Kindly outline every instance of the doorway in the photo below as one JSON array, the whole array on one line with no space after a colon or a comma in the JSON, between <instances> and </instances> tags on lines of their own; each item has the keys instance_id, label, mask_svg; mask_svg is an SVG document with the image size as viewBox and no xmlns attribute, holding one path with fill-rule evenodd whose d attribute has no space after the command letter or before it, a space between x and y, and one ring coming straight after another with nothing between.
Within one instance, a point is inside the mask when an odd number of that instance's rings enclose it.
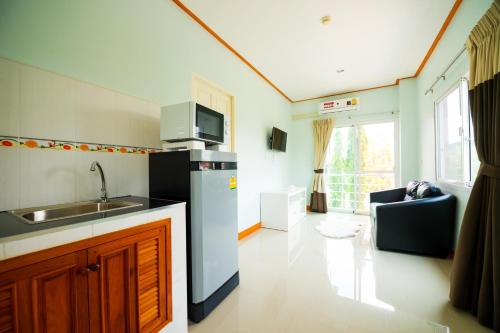
<instances>
[{"instance_id":1,"label":"doorway","mask_svg":"<svg viewBox=\"0 0 500 333\"><path fill-rule=\"evenodd\" d=\"M328 207L333 210L361 214L369 214L369 192L378 191L393 188L399 183L398 166L398 151L397 142L398 132L396 120L371 123L355 124L348 126L334 128L330 142L326 166L326 180Z\"/></svg>"},{"instance_id":2,"label":"doorway","mask_svg":"<svg viewBox=\"0 0 500 333\"><path fill-rule=\"evenodd\" d=\"M192 97L195 102L224 114L226 126L230 129L226 135L228 151L235 152L235 124L234 101L234 97L229 93L220 87L209 81L197 75L193 74L192 81Z\"/></svg>"}]
</instances>

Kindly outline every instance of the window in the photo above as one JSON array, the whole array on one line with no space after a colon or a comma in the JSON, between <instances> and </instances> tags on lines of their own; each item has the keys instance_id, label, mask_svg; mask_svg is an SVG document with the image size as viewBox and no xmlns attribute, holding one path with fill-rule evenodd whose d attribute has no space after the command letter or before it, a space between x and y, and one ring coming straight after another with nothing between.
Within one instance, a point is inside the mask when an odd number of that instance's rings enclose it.
<instances>
[{"instance_id":1,"label":"window","mask_svg":"<svg viewBox=\"0 0 500 333\"><path fill-rule=\"evenodd\" d=\"M397 185L397 143L396 134L398 129L395 120L388 120L374 123L354 124L350 126L334 128L330 142L326 165L326 177L328 206L333 209L364 214L369 212L369 192L378 191L393 188Z\"/></svg>"},{"instance_id":2,"label":"window","mask_svg":"<svg viewBox=\"0 0 500 333\"><path fill-rule=\"evenodd\" d=\"M463 184L467 186L470 186L475 177L479 164L473 140L473 130L471 122L471 116L468 101L468 90L467 79L463 78L457 84L440 99L435 103L436 133L436 167L437 179L440 181Z\"/></svg>"}]
</instances>

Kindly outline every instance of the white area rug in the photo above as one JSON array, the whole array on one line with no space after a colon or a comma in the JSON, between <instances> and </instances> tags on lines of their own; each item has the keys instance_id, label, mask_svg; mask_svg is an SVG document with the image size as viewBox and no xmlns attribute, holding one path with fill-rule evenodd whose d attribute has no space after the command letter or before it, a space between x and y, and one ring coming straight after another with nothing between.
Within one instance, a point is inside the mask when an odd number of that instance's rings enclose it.
<instances>
[{"instance_id":1,"label":"white area rug","mask_svg":"<svg viewBox=\"0 0 500 333\"><path fill-rule=\"evenodd\" d=\"M356 236L362 228L362 224L351 221L333 220L331 221L322 221L316 228L322 235L326 237L339 239L348 238L352 238Z\"/></svg>"}]
</instances>

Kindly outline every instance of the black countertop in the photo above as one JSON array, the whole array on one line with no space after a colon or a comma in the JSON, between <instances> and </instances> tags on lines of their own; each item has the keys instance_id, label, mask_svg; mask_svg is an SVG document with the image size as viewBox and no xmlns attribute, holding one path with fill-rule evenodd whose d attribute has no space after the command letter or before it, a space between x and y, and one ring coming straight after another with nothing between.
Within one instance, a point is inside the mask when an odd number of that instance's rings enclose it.
<instances>
[{"instance_id":1,"label":"black countertop","mask_svg":"<svg viewBox=\"0 0 500 333\"><path fill-rule=\"evenodd\" d=\"M102 213L98 213L82 216L63 219L55 221L33 224L28 224L16 216L6 211L0 213L0 238L22 234L36 231L49 229L79 223L97 220L110 217L136 212L145 211L151 209L163 207L181 203L182 202L177 201L131 196L125 196L127 197L113 198L142 204L142 206L133 207Z\"/></svg>"}]
</instances>

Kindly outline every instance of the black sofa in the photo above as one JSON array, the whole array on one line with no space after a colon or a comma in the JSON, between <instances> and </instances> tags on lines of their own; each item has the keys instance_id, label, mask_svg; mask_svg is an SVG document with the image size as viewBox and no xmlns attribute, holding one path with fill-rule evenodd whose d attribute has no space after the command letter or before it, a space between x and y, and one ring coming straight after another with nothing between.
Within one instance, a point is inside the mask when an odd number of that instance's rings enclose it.
<instances>
[{"instance_id":1,"label":"black sofa","mask_svg":"<svg viewBox=\"0 0 500 333\"><path fill-rule=\"evenodd\" d=\"M441 257L448 257L453 249L456 209L456 198L450 194L443 194L438 188L434 187L430 194L417 196L416 193L419 186L429 186L430 183L413 181L408 184L407 188L400 188L370 193L370 215L372 222L372 237L378 249L385 250L406 252Z\"/></svg>"}]
</instances>

